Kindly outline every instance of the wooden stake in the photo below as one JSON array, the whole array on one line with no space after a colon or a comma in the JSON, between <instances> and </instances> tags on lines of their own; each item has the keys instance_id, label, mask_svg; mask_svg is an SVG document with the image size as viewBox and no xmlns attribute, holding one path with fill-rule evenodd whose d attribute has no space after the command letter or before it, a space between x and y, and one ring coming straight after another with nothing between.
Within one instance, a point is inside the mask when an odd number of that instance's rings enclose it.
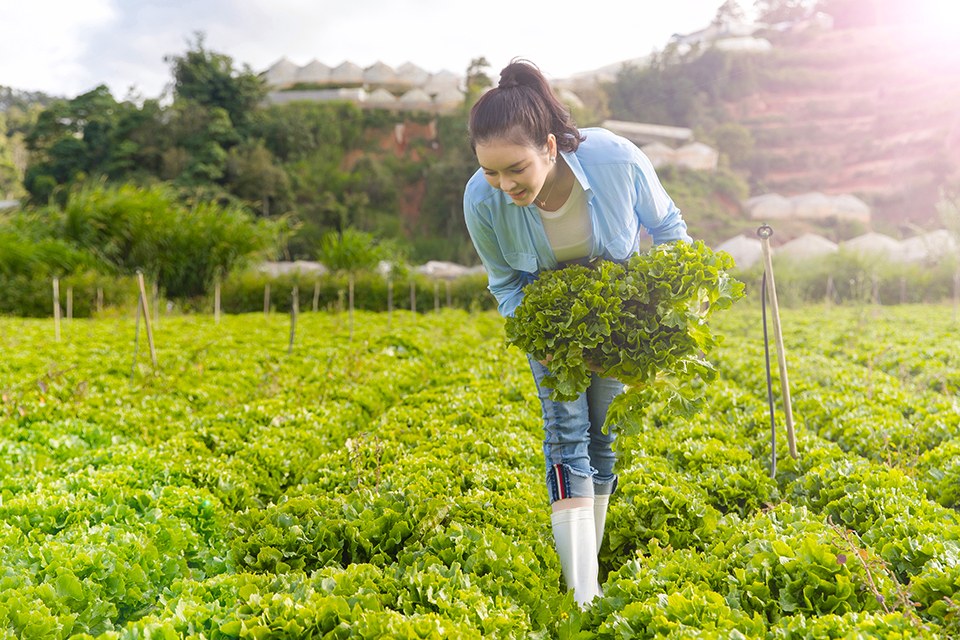
<instances>
[{"instance_id":1,"label":"wooden stake","mask_svg":"<svg viewBox=\"0 0 960 640\"><path fill-rule=\"evenodd\" d=\"M796 460L797 454L786 363L773 269L769 238L773 230L764 225L758 233L761 240L764 262L767 275L767 285L768 297L771 302L771 311L773 320L774 336L776 345L785 418L790 455ZM765 228L770 231L762 233Z\"/></svg>"},{"instance_id":2,"label":"wooden stake","mask_svg":"<svg viewBox=\"0 0 960 640\"><path fill-rule=\"evenodd\" d=\"M69 323L73 318L73 291L72 287L68 286L67 288L66 313L66 318Z\"/></svg>"},{"instance_id":3,"label":"wooden stake","mask_svg":"<svg viewBox=\"0 0 960 640\"><path fill-rule=\"evenodd\" d=\"M450 280L445 280L446 294L446 303L448 308L452 308L451 287Z\"/></svg>"},{"instance_id":4,"label":"wooden stake","mask_svg":"<svg viewBox=\"0 0 960 640\"><path fill-rule=\"evenodd\" d=\"M157 360L151 324L149 307L142 270L138 269L137 276L141 299L143 306L143 313L146 328L153 366L157 367Z\"/></svg>"},{"instance_id":5,"label":"wooden stake","mask_svg":"<svg viewBox=\"0 0 960 640\"><path fill-rule=\"evenodd\" d=\"M215 309L214 308L215 316L215 326L220 324L221 296L220 282L218 278L215 284L215 299L214 303Z\"/></svg>"},{"instance_id":6,"label":"wooden stake","mask_svg":"<svg viewBox=\"0 0 960 640\"><path fill-rule=\"evenodd\" d=\"M102 317L103 307L103 291L102 287L98 286L97 291L96 307L97 311L98 317Z\"/></svg>"},{"instance_id":7,"label":"wooden stake","mask_svg":"<svg viewBox=\"0 0 960 640\"><path fill-rule=\"evenodd\" d=\"M291 355L295 339L296 322L298 310L298 287L295 283L292 290L291 313L291 324L290 339L288 349L288 355Z\"/></svg>"},{"instance_id":8,"label":"wooden stake","mask_svg":"<svg viewBox=\"0 0 960 640\"><path fill-rule=\"evenodd\" d=\"M348 296L349 322L350 326L349 337L349 341L352 342L354 335L354 276L351 274L348 279L348 283L349 291Z\"/></svg>"},{"instance_id":9,"label":"wooden stake","mask_svg":"<svg viewBox=\"0 0 960 640\"><path fill-rule=\"evenodd\" d=\"M392 323L393 301L393 284L392 280L388 280L387 287L387 297L388 315L387 330L390 331Z\"/></svg>"},{"instance_id":10,"label":"wooden stake","mask_svg":"<svg viewBox=\"0 0 960 640\"><path fill-rule=\"evenodd\" d=\"M410 286L411 310L411 317L414 322L416 319L416 286L415 282L411 281Z\"/></svg>"},{"instance_id":11,"label":"wooden stake","mask_svg":"<svg viewBox=\"0 0 960 640\"><path fill-rule=\"evenodd\" d=\"M55 341L59 343L61 332L61 323L59 291L59 278L53 277L53 284L54 306L55 330Z\"/></svg>"},{"instance_id":12,"label":"wooden stake","mask_svg":"<svg viewBox=\"0 0 960 640\"><path fill-rule=\"evenodd\" d=\"M316 281L315 284L313 298L313 304L312 308L313 312L318 312L320 289L320 285L319 281Z\"/></svg>"},{"instance_id":13,"label":"wooden stake","mask_svg":"<svg viewBox=\"0 0 960 640\"><path fill-rule=\"evenodd\" d=\"M269 314L270 302L270 284L268 281L265 286L264 301L264 317L267 318Z\"/></svg>"},{"instance_id":14,"label":"wooden stake","mask_svg":"<svg viewBox=\"0 0 960 640\"><path fill-rule=\"evenodd\" d=\"M434 283L434 300L435 304L434 306L436 314L439 314L440 310L439 285L439 284L436 280Z\"/></svg>"}]
</instances>

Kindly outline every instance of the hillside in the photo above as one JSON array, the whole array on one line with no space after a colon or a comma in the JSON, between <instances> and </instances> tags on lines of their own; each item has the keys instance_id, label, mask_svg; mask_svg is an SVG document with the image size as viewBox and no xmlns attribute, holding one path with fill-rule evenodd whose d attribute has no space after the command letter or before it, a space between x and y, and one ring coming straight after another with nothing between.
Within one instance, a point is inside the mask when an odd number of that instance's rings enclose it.
<instances>
[{"instance_id":1,"label":"hillside","mask_svg":"<svg viewBox=\"0 0 960 640\"><path fill-rule=\"evenodd\" d=\"M855 193L875 207L875 229L912 234L913 225L928 226L937 222L935 206L941 186L960 178L960 56L956 47L928 41L922 31L901 27L878 27L866 29L835 30L780 40L758 75L760 91L728 105L732 114L751 131L757 143L750 166L755 193L774 192L790 195L816 190L830 194Z\"/></svg>"}]
</instances>

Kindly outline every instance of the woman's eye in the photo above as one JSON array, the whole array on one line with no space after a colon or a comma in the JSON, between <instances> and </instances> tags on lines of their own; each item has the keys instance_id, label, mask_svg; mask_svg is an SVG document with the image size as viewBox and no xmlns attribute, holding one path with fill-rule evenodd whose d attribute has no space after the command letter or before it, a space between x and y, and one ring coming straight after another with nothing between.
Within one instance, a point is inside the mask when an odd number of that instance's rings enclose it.
<instances>
[{"instance_id":1,"label":"woman's eye","mask_svg":"<svg viewBox=\"0 0 960 640\"><path fill-rule=\"evenodd\" d=\"M525 166L524 168L517 169L513 172L520 174L518 173L523 173L525 169Z\"/></svg>"}]
</instances>

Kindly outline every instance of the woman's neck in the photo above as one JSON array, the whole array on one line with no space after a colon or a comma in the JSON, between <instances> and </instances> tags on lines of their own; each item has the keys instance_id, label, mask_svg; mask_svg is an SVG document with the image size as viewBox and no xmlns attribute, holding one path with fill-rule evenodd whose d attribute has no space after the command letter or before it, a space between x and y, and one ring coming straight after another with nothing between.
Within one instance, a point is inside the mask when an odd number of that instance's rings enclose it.
<instances>
[{"instance_id":1,"label":"woman's neck","mask_svg":"<svg viewBox=\"0 0 960 640\"><path fill-rule=\"evenodd\" d=\"M555 211L564 205L570 196L575 178L562 156L558 154L556 163L551 174L546 177L545 186L542 192L544 199L536 198L535 203L542 209L549 211Z\"/></svg>"}]
</instances>

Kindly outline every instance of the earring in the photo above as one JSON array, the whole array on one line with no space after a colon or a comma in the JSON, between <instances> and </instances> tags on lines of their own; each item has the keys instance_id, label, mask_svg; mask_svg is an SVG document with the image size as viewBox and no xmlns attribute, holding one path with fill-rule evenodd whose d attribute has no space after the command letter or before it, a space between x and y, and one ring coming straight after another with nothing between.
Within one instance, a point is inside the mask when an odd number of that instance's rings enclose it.
<instances>
[{"instance_id":1,"label":"earring","mask_svg":"<svg viewBox=\"0 0 960 640\"><path fill-rule=\"evenodd\" d=\"M551 163L556 163L556 156L552 156L550 159Z\"/></svg>"}]
</instances>

